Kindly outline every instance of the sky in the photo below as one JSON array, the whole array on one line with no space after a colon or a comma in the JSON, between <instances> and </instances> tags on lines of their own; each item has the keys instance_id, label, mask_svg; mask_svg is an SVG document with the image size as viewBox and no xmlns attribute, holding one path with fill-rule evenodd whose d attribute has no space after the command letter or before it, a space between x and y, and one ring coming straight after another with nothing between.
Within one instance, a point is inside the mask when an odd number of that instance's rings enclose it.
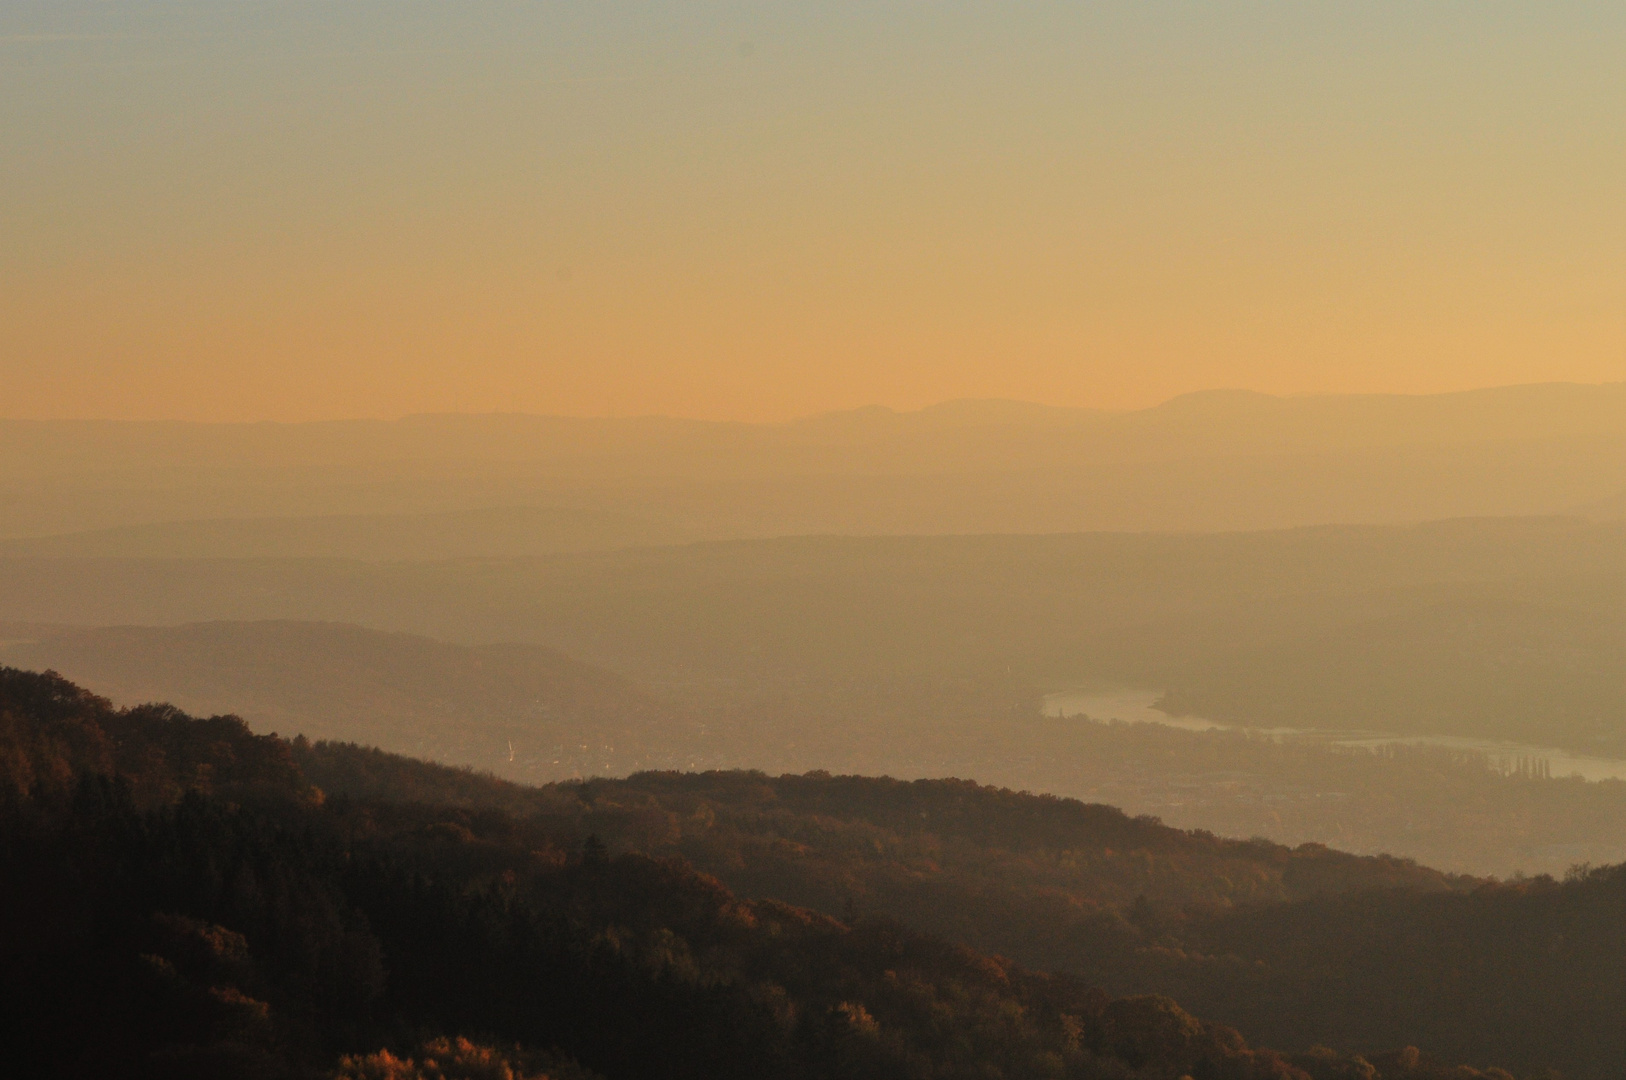
<instances>
[{"instance_id":1,"label":"sky","mask_svg":"<svg viewBox=\"0 0 1626 1080\"><path fill-rule=\"evenodd\" d=\"M10 1L0 6L0 416L304 420L435 411L506 411L772 420L875 403L906 409L966 396L1133 409L1196 389L1239 386L1273 393L1431 392L1524 382L1626 379L1626 4L1386 2L747 3L518 0Z\"/></svg>"}]
</instances>

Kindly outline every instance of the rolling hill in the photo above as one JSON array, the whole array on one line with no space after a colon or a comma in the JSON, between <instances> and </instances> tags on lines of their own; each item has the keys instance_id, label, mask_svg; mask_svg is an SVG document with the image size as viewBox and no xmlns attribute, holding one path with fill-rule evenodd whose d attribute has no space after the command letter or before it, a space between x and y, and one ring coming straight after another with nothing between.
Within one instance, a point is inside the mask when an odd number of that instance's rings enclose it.
<instances>
[{"instance_id":1,"label":"rolling hill","mask_svg":"<svg viewBox=\"0 0 1626 1080\"><path fill-rule=\"evenodd\" d=\"M1606 756L1626 756L1626 621L1606 611L1509 599L1463 599L1365 621L1296 643L1217 658L1208 670L1195 671L1169 689L1161 707L1173 712L1262 727L1316 727L1494 736L1591 749Z\"/></svg>"},{"instance_id":2,"label":"rolling hill","mask_svg":"<svg viewBox=\"0 0 1626 1080\"><path fill-rule=\"evenodd\" d=\"M1035 972L878 916L835 918L776 900L743 898L681 861L608 847L577 829L595 818L574 791L519 789L533 810L519 816L488 801L470 811L420 798L438 789L515 797L502 782L359 750L253 735L235 719L195 720L164 705L122 711L58 678L0 669L0 845L12 870L0 882L0 988L12 1004L0 1018L13 1064L30 1075L231 1078L363 1077L700 1078L1072 1078L1213 1076L1241 1080L1332 1080L1346 1074L1409 1080L1500 1080L1506 1073L1446 1068L1412 1048L1368 1059L1324 1049L1286 1059L1154 995L1115 999L1073 977ZM304 770L336 755L325 773L367 766L383 791L324 796ZM1134 834L1128 819L1064 808L1078 826Z\"/></svg>"},{"instance_id":3,"label":"rolling hill","mask_svg":"<svg viewBox=\"0 0 1626 1080\"><path fill-rule=\"evenodd\" d=\"M498 507L424 514L340 514L311 517L225 518L139 524L60 535L0 540L0 554L16 556L206 558L355 558L385 560L425 560L482 557L509 557L680 542L691 539L680 527L607 511L527 507Z\"/></svg>"},{"instance_id":4,"label":"rolling hill","mask_svg":"<svg viewBox=\"0 0 1626 1080\"><path fill-rule=\"evenodd\" d=\"M1110 707L1093 720L1040 715L1032 698L1001 701L990 687L956 680L793 688L777 693L735 691L708 704L672 704L626 679L537 646L465 646L345 625L271 622L84 629L0 625L0 661L61 670L107 691L120 705L172 700L201 715L238 711L259 731L358 741L531 783L580 776L622 777L646 767L886 774L906 778L969 776L993 784L1102 802L1230 836L1264 836L1283 843L1321 842L1366 855L1390 852L1469 874L1562 873L1574 863L1626 860L1626 782L1589 783L1507 771L1505 763L1464 751L1385 746L1363 751L1314 741L1272 741L1233 731L1185 731L1157 725L1114 723ZM1348 702L1334 701L1325 715L1349 720ZM1484 688L1469 684L1464 701Z\"/></svg>"},{"instance_id":5,"label":"rolling hill","mask_svg":"<svg viewBox=\"0 0 1626 1080\"><path fill-rule=\"evenodd\" d=\"M0 558L0 612L15 621L93 625L262 620L340 621L471 644L504 640L547 646L705 709L815 718L980 716L1031 705L1042 688L1088 682L1177 691L1183 700L1224 702L1226 719L1289 715L1300 726L1346 726L1351 715L1380 730L1480 734L1607 753L1626 737L1626 694L1616 694L1626 611L1626 527L1565 517L1461 520L1402 527L1325 527L1260 533L914 537L804 537L564 554L529 559L378 563L355 560Z\"/></svg>"},{"instance_id":6,"label":"rolling hill","mask_svg":"<svg viewBox=\"0 0 1626 1080\"><path fill-rule=\"evenodd\" d=\"M0 976L15 1008L0 1021L34 1074L90 1069L127 1075L294 1076L328 1061L356 1076L401 1054L513 1055L548 1049L609 1077L938 1077L1089 1078L1208 1076L1255 1080L1502 1080L1506 1073L1440 1065L1463 1060L1591 1080L1611 1075L1620 1058L1626 872L1611 868L1503 884L1455 880L1405 862L1183 832L1106 808L955 781L737 773L665 774L533 788L352 746L257 736L231 717L197 720L164 705L122 711L57 678L0 669L0 843L14 872L0 881ZM996 939L1059 970L1047 975L965 945ZM1255 1051L1235 1031L1195 1019L1169 993L1287 1051Z\"/></svg>"},{"instance_id":7,"label":"rolling hill","mask_svg":"<svg viewBox=\"0 0 1626 1080\"><path fill-rule=\"evenodd\" d=\"M100 688L125 706L164 700L201 715L239 713L257 729L362 743L535 782L584 775L623 774L640 768L687 766L699 747L698 726L681 712L652 699L620 677L535 645L460 646L411 635L326 623L269 621L202 623L165 628L121 627L53 632L0 649L0 659L21 666L54 670Z\"/></svg>"}]
</instances>

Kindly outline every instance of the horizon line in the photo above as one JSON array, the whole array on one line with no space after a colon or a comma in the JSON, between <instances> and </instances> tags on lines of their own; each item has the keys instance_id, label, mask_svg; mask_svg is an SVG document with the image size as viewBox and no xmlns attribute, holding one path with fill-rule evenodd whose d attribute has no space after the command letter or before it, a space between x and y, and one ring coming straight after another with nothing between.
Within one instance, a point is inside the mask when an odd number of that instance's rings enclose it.
<instances>
[{"instance_id":1,"label":"horizon line","mask_svg":"<svg viewBox=\"0 0 1626 1080\"><path fill-rule=\"evenodd\" d=\"M1125 416L1154 411L1183 400L1208 397L1252 398L1288 402L1341 398L1358 399L1416 399L1462 397L1511 391L1561 388L1595 390L1626 388L1626 380L1595 382L1552 380L1548 381L1487 385L1455 390L1420 392L1386 391L1310 391L1275 393L1243 387L1213 387L1181 392L1147 406L1125 408L1051 403L1014 397L950 397L913 409L878 402L806 413L779 420L759 420L699 417L657 412L627 413L574 413L513 410L454 410L409 412L387 416L350 416L299 420L263 419L219 420L182 417L126 418L103 416L62 416L54 417L0 416L0 424L39 424L177 425L203 427L294 427L348 424L390 424L423 419L464 418L503 418L587 422L667 421L699 425L754 427L782 427L868 413L911 417L962 405L1009 406L1060 413Z\"/></svg>"}]
</instances>

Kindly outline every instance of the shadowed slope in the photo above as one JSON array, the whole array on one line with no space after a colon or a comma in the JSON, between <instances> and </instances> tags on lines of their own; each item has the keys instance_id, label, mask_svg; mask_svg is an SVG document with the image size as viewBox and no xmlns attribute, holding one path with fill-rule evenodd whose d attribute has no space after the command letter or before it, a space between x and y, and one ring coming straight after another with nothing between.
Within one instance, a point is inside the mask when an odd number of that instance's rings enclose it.
<instances>
[{"instance_id":1,"label":"shadowed slope","mask_svg":"<svg viewBox=\"0 0 1626 1080\"><path fill-rule=\"evenodd\" d=\"M464 646L341 624L276 621L199 623L173 627L117 627L59 632L0 652L10 664L53 670L98 687L122 705L165 699L201 715L235 711L260 730L358 742L534 781L681 764L676 757L694 745L694 725L678 712L653 700L617 676L536 645Z\"/></svg>"},{"instance_id":2,"label":"shadowed slope","mask_svg":"<svg viewBox=\"0 0 1626 1080\"><path fill-rule=\"evenodd\" d=\"M78 750L65 750L55 764L83 776L71 791L0 789L0 850L12 872L0 879L0 989L12 1005L0 1017L14 1066L31 1076L305 1080L337 1065L341 1076L435 1076L582 1075L566 1054L613 1080L872 1080L901 1076L930 1080L993 1076L1022 1080L1170 1080L1187 1075L1229 1080L1309 1080L1311 1076L1274 1053L1250 1049L1235 1031L1200 1021L1163 997L1114 1000L1072 978L1037 973L877 918L839 920L772 900L745 900L680 862L573 841L559 811L580 800L543 796L528 819L489 807L476 813L394 800L323 799L284 777L285 798L226 803L196 785L138 807L127 780ZM126 741L160 743L222 768L237 756L215 721L117 711L57 678L0 669L0 760L44 743L68 715L90 731L122 724ZM1323 1080L1365 1063L1334 1054L1309 1061ZM150 754L132 775L139 789L171 771ZM492 1047L424 1035L475 1031ZM417 1053L440 1055L419 1074L401 1058ZM53 771L48 749L32 755L40 771ZM1394 1080L1434 1075L1407 1067Z\"/></svg>"}]
</instances>

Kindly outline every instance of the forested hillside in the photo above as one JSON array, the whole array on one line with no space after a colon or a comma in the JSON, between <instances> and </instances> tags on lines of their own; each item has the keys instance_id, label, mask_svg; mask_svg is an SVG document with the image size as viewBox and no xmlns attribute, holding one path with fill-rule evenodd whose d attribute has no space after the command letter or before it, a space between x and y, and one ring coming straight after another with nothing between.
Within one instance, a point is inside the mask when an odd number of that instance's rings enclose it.
<instances>
[{"instance_id":1,"label":"forested hillside","mask_svg":"<svg viewBox=\"0 0 1626 1080\"><path fill-rule=\"evenodd\" d=\"M1148 1076L1425 1077L1440 1059L1601 1078L1620 1061L1619 1015L1626 881L1614 870L1497 886L1452 879L1404 862L1184 833L1100 807L947 781L903 782L855 777L644 774L622 781L530 788L360 748L256 736L230 716L201 722L161 707L122 712L52 676L6 671L0 679L7 877L3 899L9 991L29 987L28 1008L8 1018L48 1037L18 1040L42 1075L299 1075L378 1055L559 1053L607 1076ZM1163 993L1273 1040L1289 1057L1271 1056L1147 993Z\"/></svg>"},{"instance_id":2,"label":"forested hillside","mask_svg":"<svg viewBox=\"0 0 1626 1080\"><path fill-rule=\"evenodd\" d=\"M1164 997L1113 999L1073 978L1043 974L911 931L885 916L830 917L772 900L744 900L681 861L611 851L593 834L579 840L550 818L380 799L324 798L293 765L309 748L250 733L232 717L198 722L159 708L121 713L60 679L0 669L0 851L10 872L0 882L0 941L10 1062L28 1076L274 1077L411 1075L405 1060L435 1059L425 1076L579 1076L583 1066L607 1077L1159 1077L1195 1075L1254 1080L1376 1074L1364 1060L1324 1053L1292 1061L1248 1047L1234 1031L1196 1020ZM1393 1055L1392 1076L1445 1076L1412 1053Z\"/></svg>"},{"instance_id":3,"label":"forested hillside","mask_svg":"<svg viewBox=\"0 0 1626 1080\"><path fill-rule=\"evenodd\" d=\"M1626 782L1582 783L1555 769L1551 778L1470 752L1398 745L1362 747L1041 715L1036 696L1005 676L988 682L962 678L809 684L753 693L742 687L707 705L664 699L632 681L538 645L463 645L346 625L290 622L228 622L175 626L85 629L0 623L0 661L64 674L125 706L165 700L196 714L238 713L257 731L357 742L529 783L660 768L696 771L749 767L774 773L818 770L915 778L970 776L995 785L1065 795L1161 816L1179 826L1290 843L1318 842L1355 852L1401 854L1436 867L1472 874L1563 873L1572 863L1626 861ZM1421 644L1392 651L1393 667L1372 677L1437 687L1451 679L1451 664L1425 670L1440 655ZM1497 691L1494 678L1463 688L1462 703ZM1352 691L1327 709L1334 718L1361 696ZM1454 704L1442 690L1409 700ZM1600 664L1594 673L1618 681L1618 672ZM1097 720L1110 721L1116 714L1103 702Z\"/></svg>"},{"instance_id":4,"label":"forested hillside","mask_svg":"<svg viewBox=\"0 0 1626 1080\"><path fill-rule=\"evenodd\" d=\"M0 1080L1626 1080L1626 3L768 2L764 0L0 0Z\"/></svg>"},{"instance_id":5,"label":"forested hillside","mask_svg":"<svg viewBox=\"0 0 1626 1080\"><path fill-rule=\"evenodd\" d=\"M1626 1030L1611 1019L1626 1009L1626 870L1579 868L1560 883L1546 876L1498 883L1450 877L1395 859L1353 857L1310 844L1296 849L1175 830L1104 807L950 781L903 782L861 777L655 774L530 791L352 748L319 745L304 752L305 770L331 790L380 791L395 786L472 813L489 804L564 822L578 835L592 831L618 849L679 855L744 895L790 899L835 914L878 911L1029 964L1078 973L1115 993L1165 993L1236 1025L1250 1038L1305 1053L1319 1042L1357 1051L1412 1043L1445 1059L1501 1063L1525 1071L1554 1066L1574 1076L1607 1076L1626 1055Z\"/></svg>"}]
</instances>

